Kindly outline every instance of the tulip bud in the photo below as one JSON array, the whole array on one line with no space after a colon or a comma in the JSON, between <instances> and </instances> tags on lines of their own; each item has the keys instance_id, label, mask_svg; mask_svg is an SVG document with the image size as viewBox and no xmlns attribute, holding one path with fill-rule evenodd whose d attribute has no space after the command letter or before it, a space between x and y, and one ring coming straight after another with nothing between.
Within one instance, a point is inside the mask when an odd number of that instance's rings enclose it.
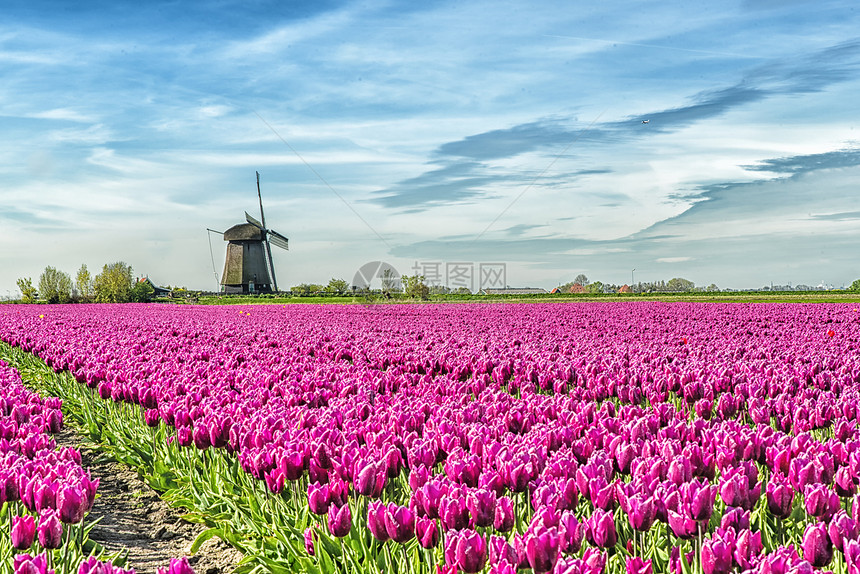
<instances>
[{"instance_id":1,"label":"tulip bud","mask_svg":"<svg viewBox=\"0 0 860 574\"><path fill-rule=\"evenodd\" d=\"M304 532L304 544L306 550L310 556L315 556L314 536L313 532L314 528L312 527L307 527Z\"/></svg>"}]
</instances>

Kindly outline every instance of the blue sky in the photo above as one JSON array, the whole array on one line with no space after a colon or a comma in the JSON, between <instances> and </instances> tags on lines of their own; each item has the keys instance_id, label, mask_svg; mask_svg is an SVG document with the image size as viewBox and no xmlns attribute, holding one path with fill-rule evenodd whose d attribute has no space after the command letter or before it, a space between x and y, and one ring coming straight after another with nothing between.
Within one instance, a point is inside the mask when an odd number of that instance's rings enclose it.
<instances>
[{"instance_id":1,"label":"blue sky","mask_svg":"<svg viewBox=\"0 0 860 574\"><path fill-rule=\"evenodd\" d=\"M260 171L267 223L291 239L291 251L274 254L280 287L352 276L365 262L380 260L410 275L416 263L506 263L507 284L552 287L580 274L609 283L655 280L685 277L700 285L740 288L776 283L845 285L860 277L860 113L860 12L851 1L634 2L241 2L237 1L67 2L5 0L0 15L0 298L16 294L16 277L37 277L47 264L74 274L83 262L92 270L121 259L159 283L214 290L222 267L226 243L205 228L223 230L258 212L254 171Z\"/></svg>"}]
</instances>

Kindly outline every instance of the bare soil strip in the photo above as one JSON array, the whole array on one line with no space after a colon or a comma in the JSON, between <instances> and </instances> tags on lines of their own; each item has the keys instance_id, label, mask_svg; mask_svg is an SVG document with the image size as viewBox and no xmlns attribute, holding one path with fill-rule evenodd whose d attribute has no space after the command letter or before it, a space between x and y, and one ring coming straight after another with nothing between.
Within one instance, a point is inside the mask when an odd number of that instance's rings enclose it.
<instances>
[{"instance_id":1,"label":"bare soil strip","mask_svg":"<svg viewBox=\"0 0 860 574\"><path fill-rule=\"evenodd\" d=\"M155 574L158 568L168 566L170 559L188 555L191 545L204 526L186 522L181 519L182 512L172 508L138 477L137 472L117 462L105 461L97 452L81 442L80 436L68 426L64 431L54 436L58 446L70 446L81 450L83 466L90 470L93 479L100 478L96 501L87 521L101 520L92 530L89 538L101 544L109 553L128 549L128 567L133 567L138 574ZM242 554L217 538L213 538L202 545L200 551L189 559L197 574L227 574L233 570Z\"/></svg>"}]
</instances>

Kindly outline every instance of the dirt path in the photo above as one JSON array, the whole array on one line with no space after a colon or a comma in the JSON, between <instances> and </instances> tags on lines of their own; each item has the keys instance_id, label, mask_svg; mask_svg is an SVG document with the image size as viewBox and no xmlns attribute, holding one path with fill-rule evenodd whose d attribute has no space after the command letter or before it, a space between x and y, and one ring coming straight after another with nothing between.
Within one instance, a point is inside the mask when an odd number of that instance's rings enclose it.
<instances>
[{"instance_id":1,"label":"dirt path","mask_svg":"<svg viewBox=\"0 0 860 574\"><path fill-rule=\"evenodd\" d=\"M90 538L100 543L110 552L128 549L128 567L134 567L138 574L155 574L158 568L167 566L171 558L187 556L191 545L204 526L185 522L180 517L183 512L171 508L147 485L138 476L136 472L121 464L101 460L97 452L80 443L80 437L72 430L67 428L54 437L59 446L71 446L80 449L84 467L90 470L92 477L100 479L96 501L87 521L102 519L90 533ZM204 543L199 552L188 559L197 574L225 574L231 572L241 554L219 539L215 538Z\"/></svg>"}]
</instances>

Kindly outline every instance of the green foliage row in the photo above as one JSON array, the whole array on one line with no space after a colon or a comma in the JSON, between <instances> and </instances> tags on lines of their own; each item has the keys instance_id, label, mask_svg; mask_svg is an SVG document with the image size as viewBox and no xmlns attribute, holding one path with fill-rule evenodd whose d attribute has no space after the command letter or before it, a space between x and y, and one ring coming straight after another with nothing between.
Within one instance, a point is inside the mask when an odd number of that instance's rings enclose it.
<instances>
[{"instance_id":1,"label":"green foliage row","mask_svg":"<svg viewBox=\"0 0 860 574\"><path fill-rule=\"evenodd\" d=\"M134 280L131 266L121 261L103 265L102 272L93 278L84 263L78 271L74 285L69 274L48 265L40 276L37 289L33 285L31 278L18 278L17 284L22 296L22 303L34 303L39 300L49 303L88 302L92 301L104 303L144 302L151 299L155 289L147 282Z\"/></svg>"}]
</instances>

